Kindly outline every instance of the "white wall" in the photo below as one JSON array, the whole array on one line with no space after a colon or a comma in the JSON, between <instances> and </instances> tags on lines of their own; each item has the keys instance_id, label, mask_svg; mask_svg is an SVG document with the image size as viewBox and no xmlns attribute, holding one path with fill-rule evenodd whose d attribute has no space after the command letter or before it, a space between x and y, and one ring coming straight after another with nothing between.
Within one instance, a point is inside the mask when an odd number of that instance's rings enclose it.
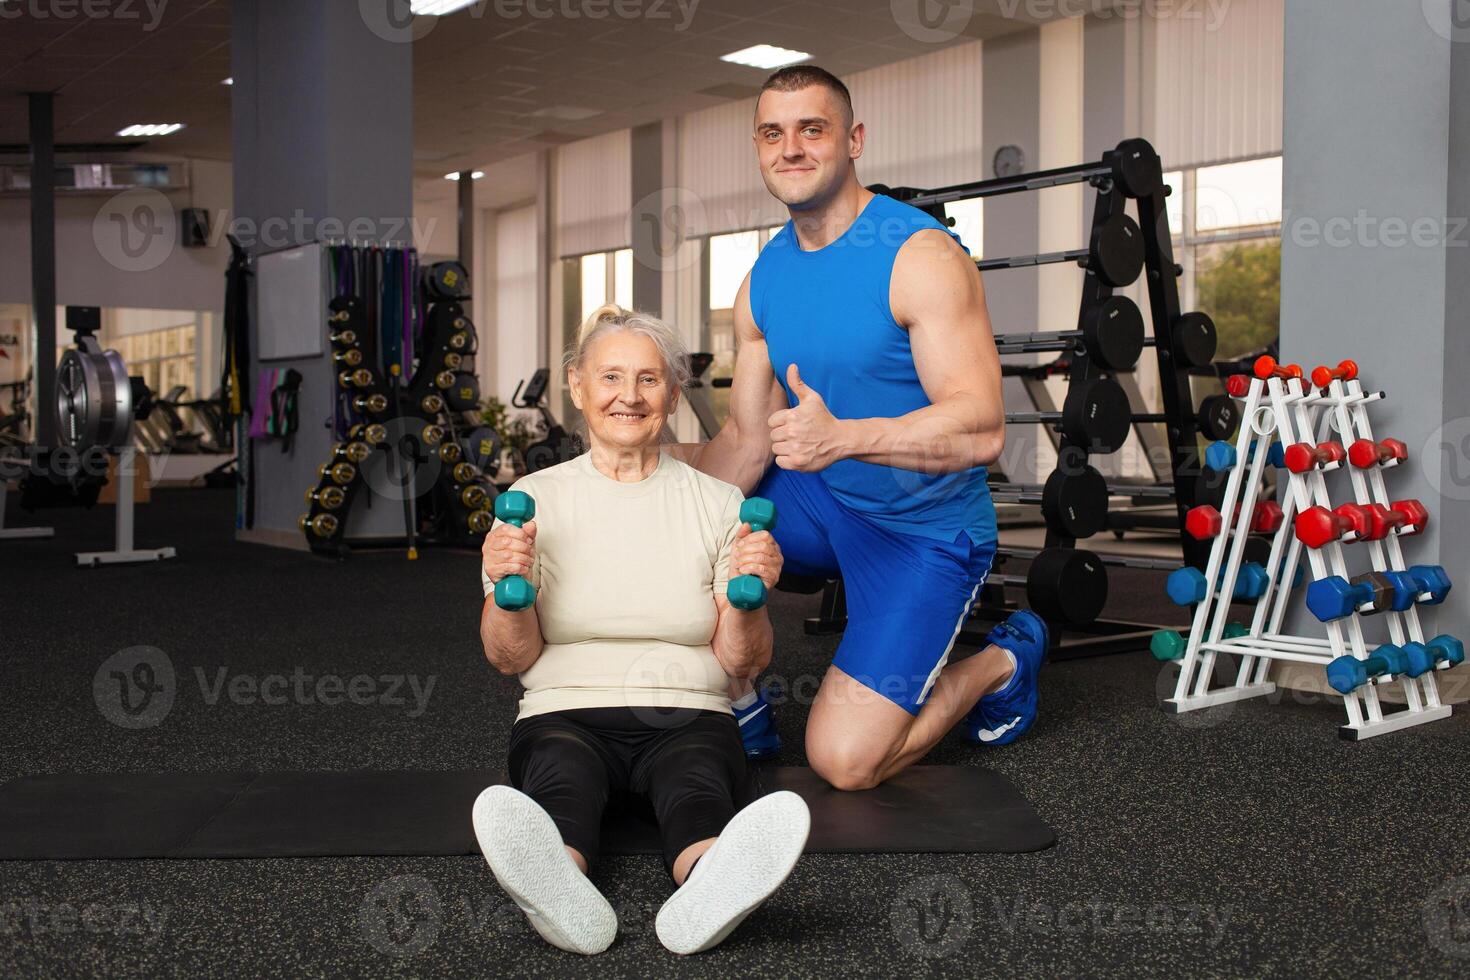
<instances>
[{"instance_id":1,"label":"white wall","mask_svg":"<svg viewBox=\"0 0 1470 980\"><path fill-rule=\"evenodd\" d=\"M495 277L491 293L495 328L494 373L488 375L482 365L482 388L487 396L493 394L508 403L517 383L541 366L537 343L537 286L540 278L536 250L528 245L536 240L536 206L532 204L495 213L493 222L494 258Z\"/></svg>"}]
</instances>

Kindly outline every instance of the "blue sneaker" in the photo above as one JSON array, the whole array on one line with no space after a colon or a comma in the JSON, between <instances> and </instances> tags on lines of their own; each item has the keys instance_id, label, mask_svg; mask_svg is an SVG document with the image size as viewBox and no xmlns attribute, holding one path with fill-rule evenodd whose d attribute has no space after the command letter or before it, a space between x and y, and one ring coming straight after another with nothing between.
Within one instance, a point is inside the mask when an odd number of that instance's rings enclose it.
<instances>
[{"instance_id":1,"label":"blue sneaker","mask_svg":"<svg viewBox=\"0 0 1470 980\"><path fill-rule=\"evenodd\" d=\"M739 724L746 757L752 761L775 757L781 749L781 741L774 724L773 711L758 688L755 692L755 701L744 709L731 707Z\"/></svg>"},{"instance_id":2,"label":"blue sneaker","mask_svg":"<svg viewBox=\"0 0 1470 980\"><path fill-rule=\"evenodd\" d=\"M1049 647L1048 630L1043 620L1030 610L1020 610L995 626L986 637L986 643L1003 647L1015 657L1016 665L1013 675L1001 689L983 696L965 718L964 726L965 736L972 742L989 746L1009 744L1028 731L1037 715L1039 670Z\"/></svg>"}]
</instances>

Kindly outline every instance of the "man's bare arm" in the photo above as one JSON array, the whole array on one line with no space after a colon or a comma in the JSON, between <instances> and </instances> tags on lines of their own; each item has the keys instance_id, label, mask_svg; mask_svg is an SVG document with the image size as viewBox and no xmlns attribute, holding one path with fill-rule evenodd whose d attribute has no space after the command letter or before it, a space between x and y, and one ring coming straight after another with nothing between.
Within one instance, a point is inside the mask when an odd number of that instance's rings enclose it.
<instances>
[{"instance_id":1,"label":"man's bare arm","mask_svg":"<svg viewBox=\"0 0 1470 980\"><path fill-rule=\"evenodd\" d=\"M995 462L1004 446L1004 408L1002 399L1000 363L986 307L983 282L971 258L945 233L936 229L915 234L898 253L891 280L890 306L897 321L908 330L917 373L931 405L899 417L840 421L843 457L928 473L955 472Z\"/></svg>"},{"instance_id":2,"label":"man's bare arm","mask_svg":"<svg viewBox=\"0 0 1470 980\"><path fill-rule=\"evenodd\" d=\"M787 407L786 395L772 368L764 336L755 324L749 301L749 278L748 274L737 295L733 312L737 347L736 364L732 381L729 414L720 432L708 443L666 446L664 450L708 474L738 487L747 495L752 493L764 474L771 460L771 444L768 420L773 412Z\"/></svg>"}]
</instances>

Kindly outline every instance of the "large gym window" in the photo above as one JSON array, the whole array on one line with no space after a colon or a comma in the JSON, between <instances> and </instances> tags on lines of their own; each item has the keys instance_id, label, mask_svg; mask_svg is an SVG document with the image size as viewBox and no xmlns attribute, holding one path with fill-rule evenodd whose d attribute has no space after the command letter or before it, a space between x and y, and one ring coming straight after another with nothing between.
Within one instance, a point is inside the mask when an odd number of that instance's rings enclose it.
<instances>
[{"instance_id":1,"label":"large gym window","mask_svg":"<svg viewBox=\"0 0 1470 980\"><path fill-rule=\"evenodd\" d=\"M1280 282L1280 225L1282 218L1282 159L1277 156L1167 173L1164 180L1173 190L1168 202L1170 228L1185 274L1180 283L1182 308L1207 312L1215 321L1219 338L1217 358L1227 359L1249 354L1276 340L1279 330Z\"/></svg>"},{"instance_id":2,"label":"large gym window","mask_svg":"<svg viewBox=\"0 0 1470 980\"><path fill-rule=\"evenodd\" d=\"M715 355L704 380L733 377L736 345L733 322L733 309L740 287L759 253L782 226L764 228L713 236L706 240L704 286L706 299L700 349ZM729 388L711 388L710 400L716 419L722 425L728 413Z\"/></svg>"},{"instance_id":3,"label":"large gym window","mask_svg":"<svg viewBox=\"0 0 1470 980\"><path fill-rule=\"evenodd\" d=\"M633 257L631 247L612 251L593 253L562 260L563 292L563 326L560 347L553 345L552 360L554 368L560 366L562 352L575 342L577 331L590 314L605 303L613 302L627 309L633 307ZM558 376L552 389L562 388L559 417L564 421L576 419L577 412Z\"/></svg>"}]
</instances>

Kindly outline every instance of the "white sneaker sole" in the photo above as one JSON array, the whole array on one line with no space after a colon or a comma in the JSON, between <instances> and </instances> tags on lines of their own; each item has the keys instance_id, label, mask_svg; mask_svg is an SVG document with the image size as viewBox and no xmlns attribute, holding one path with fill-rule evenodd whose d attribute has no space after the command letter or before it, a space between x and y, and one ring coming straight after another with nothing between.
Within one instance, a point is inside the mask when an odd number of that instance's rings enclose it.
<instances>
[{"instance_id":1,"label":"white sneaker sole","mask_svg":"<svg viewBox=\"0 0 1470 980\"><path fill-rule=\"evenodd\" d=\"M663 946L678 955L702 952L719 944L787 879L804 849L810 827L810 813L802 797L788 791L778 791L754 801L735 815L697 865L696 871L665 903L656 917L656 932Z\"/></svg>"},{"instance_id":2,"label":"white sneaker sole","mask_svg":"<svg viewBox=\"0 0 1470 980\"><path fill-rule=\"evenodd\" d=\"M613 908L570 857L551 817L534 800L509 786L497 785L485 789L474 802L472 820L478 843L498 883L524 913L535 930L552 945L571 952L590 955L606 950L617 934L617 921Z\"/></svg>"}]
</instances>

